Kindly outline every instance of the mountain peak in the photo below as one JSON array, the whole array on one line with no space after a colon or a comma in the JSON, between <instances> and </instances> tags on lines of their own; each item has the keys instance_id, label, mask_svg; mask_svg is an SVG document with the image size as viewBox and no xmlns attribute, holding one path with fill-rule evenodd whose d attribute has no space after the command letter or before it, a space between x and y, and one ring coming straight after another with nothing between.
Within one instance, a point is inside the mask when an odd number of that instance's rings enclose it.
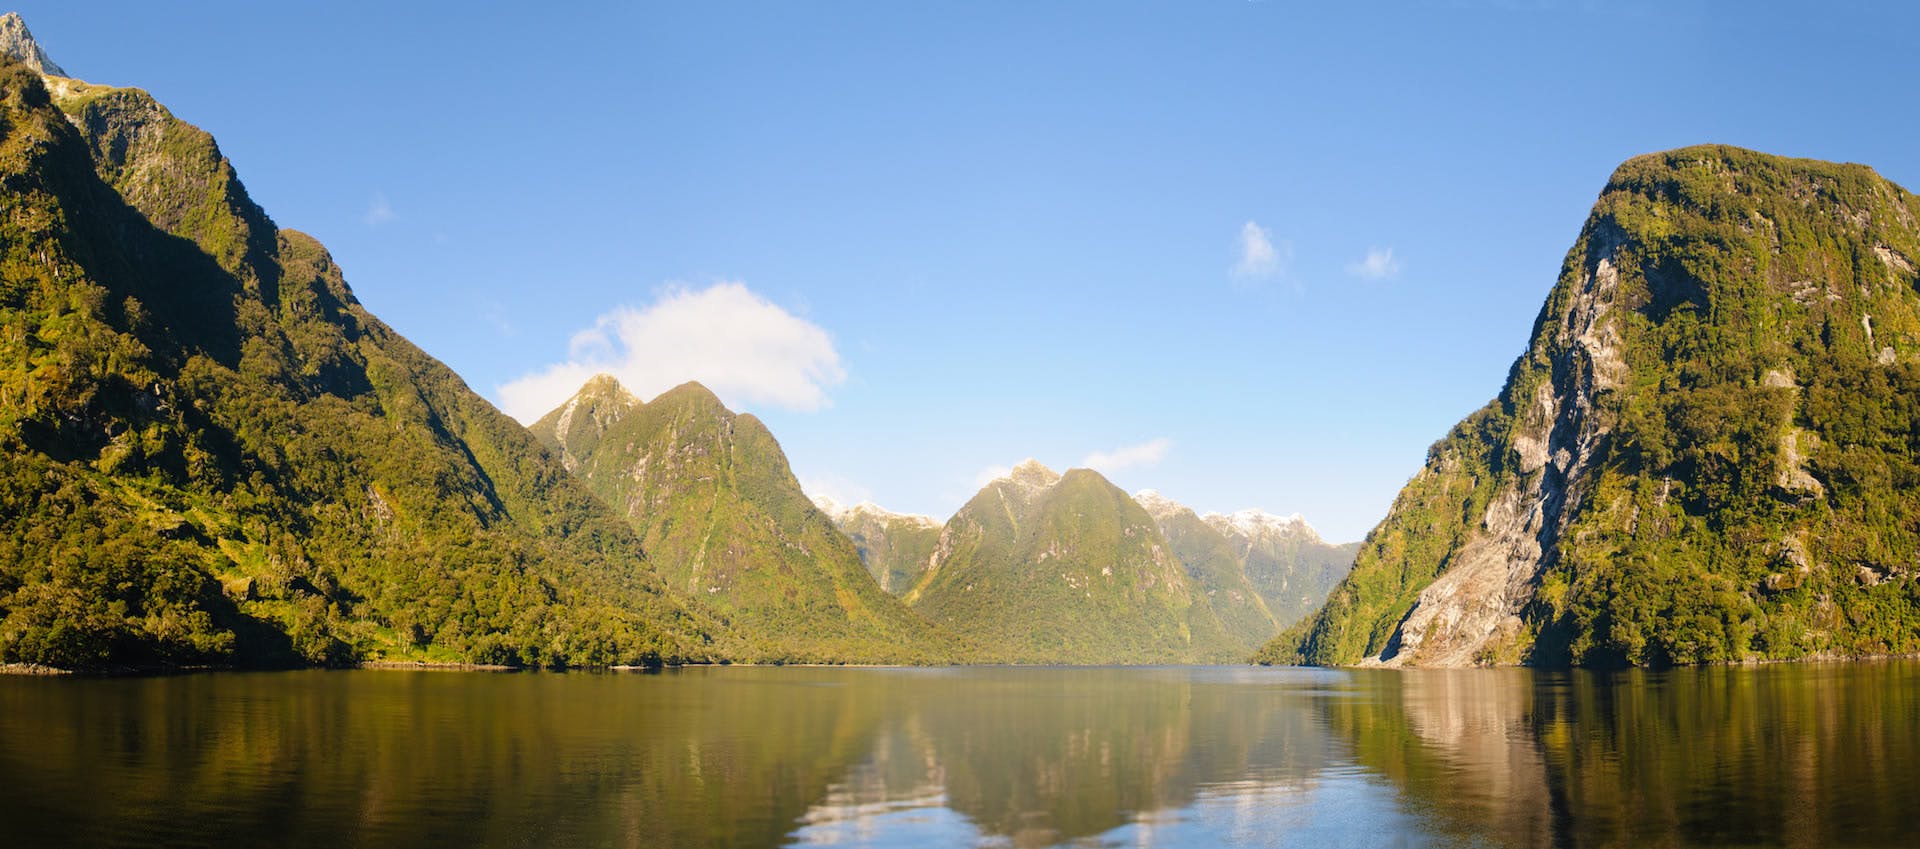
<instances>
[{"instance_id":1,"label":"mountain peak","mask_svg":"<svg viewBox=\"0 0 1920 849\"><path fill-rule=\"evenodd\" d=\"M1033 458L1029 458L1015 465L1004 479L1028 488L1043 488L1050 487L1059 482L1061 478L1059 474Z\"/></svg>"},{"instance_id":2,"label":"mountain peak","mask_svg":"<svg viewBox=\"0 0 1920 849\"><path fill-rule=\"evenodd\" d=\"M1322 541L1316 530L1309 525L1301 514L1295 513L1288 516L1280 516L1257 509L1238 510L1231 514L1210 513L1202 517L1204 521L1224 533L1235 533L1250 539L1275 538L1299 538L1317 542Z\"/></svg>"},{"instance_id":3,"label":"mountain peak","mask_svg":"<svg viewBox=\"0 0 1920 849\"><path fill-rule=\"evenodd\" d=\"M1191 509L1186 506L1164 496L1152 489L1142 489L1132 495L1133 499L1151 516L1158 521Z\"/></svg>"},{"instance_id":4,"label":"mountain peak","mask_svg":"<svg viewBox=\"0 0 1920 849\"><path fill-rule=\"evenodd\" d=\"M30 68L44 75L64 77L69 76L63 69L52 61L34 39L21 16L16 11L0 15L0 50Z\"/></svg>"},{"instance_id":5,"label":"mountain peak","mask_svg":"<svg viewBox=\"0 0 1920 849\"><path fill-rule=\"evenodd\" d=\"M687 381L660 394L653 399L654 403L670 400L685 402L695 402L725 409L725 405L715 393L698 381Z\"/></svg>"},{"instance_id":6,"label":"mountain peak","mask_svg":"<svg viewBox=\"0 0 1920 849\"><path fill-rule=\"evenodd\" d=\"M577 392L575 396L630 396L630 394L617 378L610 374L604 372L596 374L587 380Z\"/></svg>"},{"instance_id":7,"label":"mountain peak","mask_svg":"<svg viewBox=\"0 0 1920 849\"><path fill-rule=\"evenodd\" d=\"M923 527L938 527L940 523L932 517L926 515L901 513L886 509L871 501L864 500L851 506L843 505L829 496L821 494L809 495L813 503L836 522L842 522L859 517L868 517L884 522L893 522L900 521Z\"/></svg>"}]
</instances>

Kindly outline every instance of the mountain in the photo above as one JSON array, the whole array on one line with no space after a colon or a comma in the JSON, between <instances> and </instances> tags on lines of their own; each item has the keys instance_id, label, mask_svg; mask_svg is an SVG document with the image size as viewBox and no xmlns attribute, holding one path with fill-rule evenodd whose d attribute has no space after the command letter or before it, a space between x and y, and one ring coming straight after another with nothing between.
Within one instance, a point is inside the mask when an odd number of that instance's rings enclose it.
<instances>
[{"instance_id":1,"label":"mountain","mask_svg":"<svg viewBox=\"0 0 1920 849\"><path fill-rule=\"evenodd\" d=\"M716 620L671 596L649 566L635 535L586 491L526 431L467 388L455 374L371 315L355 298L327 251L310 236L277 227L251 199L210 135L176 118L145 92L42 76L10 59L0 65L0 535L0 661L74 668L160 665L341 663L386 658L534 665L648 663L712 657L718 650ZM23 27L13 26L9 49L31 45Z\"/></svg>"},{"instance_id":2,"label":"mountain","mask_svg":"<svg viewBox=\"0 0 1920 849\"><path fill-rule=\"evenodd\" d=\"M1200 518L1229 541L1242 561L1245 573L1282 627L1290 626L1319 609L1333 589L1351 568L1360 543L1328 544L1298 513L1283 518L1253 508L1226 515L1211 512Z\"/></svg>"},{"instance_id":3,"label":"mountain","mask_svg":"<svg viewBox=\"0 0 1920 849\"><path fill-rule=\"evenodd\" d=\"M862 562L883 590L900 596L914 586L926 569L939 539L942 524L929 516L894 513L867 502L844 508L825 496L815 496L814 502L854 544Z\"/></svg>"},{"instance_id":4,"label":"mountain","mask_svg":"<svg viewBox=\"0 0 1920 849\"><path fill-rule=\"evenodd\" d=\"M29 69L44 75L58 77L67 77L68 73L52 61L33 37L20 15L13 11L0 16L0 53L12 58Z\"/></svg>"},{"instance_id":5,"label":"mountain","mask_svg":"<svg viewBox=\"0 0 1920 849\"><path fill-rule=\"evenodd\" d=\"M1242 657L1264 644L1280 631L1282 626L1247 575L1246 564L1235 544L1192 510L1151 490L1141 490L1132 497L1155 522L1174 555L1182 564L1235 643L1243 647Z\"/></svg>"},{"instance_id":6,"label":"mountain","mask_svg":"<svg viewBox=\"0 0 1920 849\"><path fill-rule=\"evenodd\" d=\"M864 568L854 546L805 495L776 440L755 416L731 412L699 383L685 383L644 404L608 375L590 379L572 398L530 428L600 498L628 520L668 584L726 614L746 640L744 659L766 661L847 662L926 662L953 658L953 640L915 616L900 600L884 592Z\"/></svg>"},{"instance_id":7,"label":"mountain","mask_svg":"<svg viewBox=\"0 0 1920 849\"><path fill-rule=\"evenodd\" d=\"M1355 567L1318 615L1264 649L1262 660L1448 666L1482 663L1645 665L1920 652L1920 299L1915 290L1920 248L1920 200L1866 167L1778 157L1725 146L1701 146L1638 157L1621 165L1606 184L1498 397L1447 433L1362 546Z\"/></svg>"},{"instance_id":8,"label":"mountain","mask_svg":"<svg viewBox=\"0 0 1920 849\"><path fill-rule=\"evenodd\" d=\"M1145 510L1095 471L1077 468L1061 475L1030 459L981 490L944 526L927 572L905 597L917 612L979 645L989 656L1013 662L1093 664L1238 661L1244 655Z\"/></svg>"}]
</instances>

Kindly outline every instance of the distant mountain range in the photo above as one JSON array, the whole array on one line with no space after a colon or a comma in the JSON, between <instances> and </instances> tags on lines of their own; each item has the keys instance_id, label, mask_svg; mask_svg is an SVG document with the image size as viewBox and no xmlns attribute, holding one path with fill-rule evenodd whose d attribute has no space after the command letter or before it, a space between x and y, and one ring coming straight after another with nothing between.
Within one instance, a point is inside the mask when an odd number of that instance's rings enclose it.
<instances>
[{"instance_id":1,"label":"distant mountain range","mask_svg":"<svg viewBox=\"0 0 1920 849\"><path fill-rule=\"evenodd\" d=\"M1020 463L944 521L808 499L767 427L692 382L644 402L603 376L527 430L361 306L325 248L259 209L212 138L140 91L73 80L10 14L0 22L0 282L0 662L87 669L417 661L530 667L700 662L1045 663L1235 662L1410 665L1645 665L1920 653L1920 199L1868 169L1705 145L1629 159L1607 182L1498 397L1445 434L1364 543L1328 545L1298 515L1200 514L1149 490L1129 496L1095 471Z\"/></svg>"},{"instance_id":2,"label":"distant mountain range","mask_svg":"<svg viewBox=\"0 0 1920 849\"><path fill-rule=\"evenodd\" d=\"M1283 519L1253 510L1202 519L1191 510L1146 490L1131 498L1092 470L1078 469L1061 475L1030 459L988 485L943 526L929 517L897 514L867 503L846 509L823 497L815 500L855 542L871 573L891 592L905 596L916 611L970 639L997 658L1025 662L1143 663L1232 660L1250 652L1318 602L1344 570L1322 566L1353 550L1326 545L1299 516Z\"/></svg>"},{"instance_id":3,"label":"distant mountain range","mask_svg":"<svg viewBox=\"0 0 1920 849\"><path fill-rule=\"evenodd\" d=\"M855 545L861 561L883 590L899 596L910 590L927 570L941 533L942 523L929 516L895 513L868 502L845 507L824 496L815 495L813 501Z\"/></svg>"},{"instance_id":4,"label":"distant mountain range","mask_svg":"<svg viewBox=\"0 0 1920 849\"><path fill-rule=\"evenodd\" d=\"M853 544L807 499L776 441L756 417L727 410L716 396L698 383L683 384L644 404L604 374L588 382L576 395L530 428L592 492L630 521L650 559L671 587L725 614L745 643L740 659L766 661L859 662L948 662L959 657L951 639L913 614L869 576Z\"/></svg>"}]
</instances>

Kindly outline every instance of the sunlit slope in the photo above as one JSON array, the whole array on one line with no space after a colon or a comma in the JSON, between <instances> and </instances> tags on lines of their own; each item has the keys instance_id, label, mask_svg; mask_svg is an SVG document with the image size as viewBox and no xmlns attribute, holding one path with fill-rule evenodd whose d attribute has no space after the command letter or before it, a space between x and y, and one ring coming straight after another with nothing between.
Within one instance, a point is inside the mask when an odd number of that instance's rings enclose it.
<instances>
[{"instance_id":1,"label":"sunlit slope","mask_svg":"<svg viewBox=\"0 0 1920 849\"><path fill-rule=\"evenodd\" d=\"M1703 146L1638 157L1621 165L1603 190L1498 398L1443 437L1360 551L1354 570L1315 617L1266 647L1263 661L1349 664L1372 658L1394 664L1655 664L1920 651L1920 364L1920 297L1915 293L1920 201L1866 167L1777 157L1731 147Z\"/></svg>"},{"instance_id":2,"label":"sunlit slope","mask_svg":"<svg viewBox=\"0 0 1920 849\"><path fill-rule=\"evenodd\" d=\"M527 432L472 392L452 372L396 334L358 303L324 248L304 234L280 229L253 203L210 136L174 117L144 92L47 78L11 62L0 68L0 456L0 658L65 667L224 663L341 663L380 657L518 664L613 664L709 657L712 622L673 599L645 561L636 536L569 477Z\"/></svg>"}]
</instances>

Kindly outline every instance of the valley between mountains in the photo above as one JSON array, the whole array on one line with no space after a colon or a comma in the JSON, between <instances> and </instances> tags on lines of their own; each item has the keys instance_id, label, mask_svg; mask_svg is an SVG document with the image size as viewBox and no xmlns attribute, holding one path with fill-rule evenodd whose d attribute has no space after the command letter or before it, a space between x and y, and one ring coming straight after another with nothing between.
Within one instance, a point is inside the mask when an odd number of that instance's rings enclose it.
<instances>
[{"instance_id":1,"label":"valley between mountains","mask_svg":"<svg viewBox=\"0 0 1920 849\"><path fill-rule=\"evenodd\" d=\"M644 400L602 374L528 428L503 414L447 367L368 312L319 242L276 223L252 199L213 138L138 89L95 85L66 75L11 14L0 26L0 400L0 661L25 667L88 670L345 665L382 661L565 668L702 663L1015 664L1656 665L1920 653L1920 200L1867 168L1706 145L1629 158L1601 190L1499 395L1436 442L1387 515L1361 543L1328 543L1299 515L1202 514L1151 489L1128 494L1097 472L1022 461L943 520L809 497L769 428L694 382Z\"/></svg>"}]
</instances>

